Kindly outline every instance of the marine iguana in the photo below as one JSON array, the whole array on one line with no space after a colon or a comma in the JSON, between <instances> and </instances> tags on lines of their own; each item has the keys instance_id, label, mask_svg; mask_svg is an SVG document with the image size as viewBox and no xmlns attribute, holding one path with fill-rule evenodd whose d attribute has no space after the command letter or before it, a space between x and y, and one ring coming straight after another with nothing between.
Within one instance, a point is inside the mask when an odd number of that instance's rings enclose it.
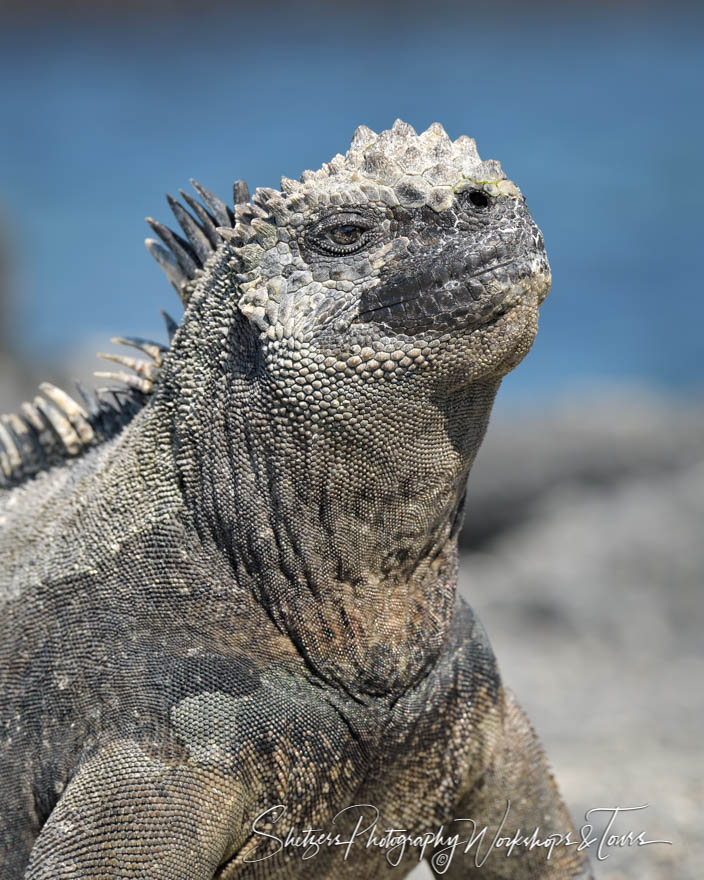
<instances>
[{"instance_id":1,"label":"marine iguana","mask_svg":"<svg viewBox=\"0 0 704 880\"><path fill-rule=\"evenodd\" d=\"M4 418L0 439L5 488L0 491L0 695L0 873L4 880L58 878L366 878L408 873L423 853L438 876L497 878L586 878L589 869L576 846L502 848L491 845L494 834L576 835L530 725L502 681L485 632L469 607L456 597L457 543L467 480L501 379L530 349L551 277L542 239L517 188L494 161L480 161L473 139L451 140L437 123L421 134L400 121L380 135L360 126L346 155L273 189L258 189L252 199L238 182L233 210L197 184L200 199L169 200L186 238L150 220L164 244L146 242L182 298L186 311L167 348L135 339L152 362L121 361L137 371L123 396L74 399L52 386L20 415ZM470 836L488 826L471 847L418 843L425 834ZM290 836L311 828L330 833L327 843L296 849ZM387 829L402 829L415 840L389 850L377 841ZM376 846L368 828L377 809Z\"/></svg>"}]
</instances>

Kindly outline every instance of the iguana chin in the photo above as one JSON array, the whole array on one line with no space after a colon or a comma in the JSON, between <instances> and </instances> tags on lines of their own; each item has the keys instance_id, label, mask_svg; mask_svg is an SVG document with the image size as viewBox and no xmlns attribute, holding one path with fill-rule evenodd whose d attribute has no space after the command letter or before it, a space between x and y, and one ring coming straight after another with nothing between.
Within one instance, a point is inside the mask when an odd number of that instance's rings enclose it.
<instances>
[{"instance_id":1,"label":"iguana chin","mask_svg":"<svg viewBox=\"0 0 704 880\"><path fill-rule=\"evenodd\" d=\"M500 380L529 350L551 278L542 239L516 186L464 136L452 142L437 123L419 135L401 121L379 135L361 126L347 154L274 190L236 187L234 212L200 186L201 201L171 202L186 239L151 220L164 245L147 242L187 306L168 349L137 340L152 365L121 360L141 373L117 404L101 396L80 404L48 385L47 400L4 420L0 440L6 487L0 494L0 598L0 872L3 878L145 878L382 877L389 868L383 852L367 845L323 846L311 861L275 842L290 829L319 828L350 835L364 803L379 809L379 829L400 828L417 835L443 828L466 839L469 819L489 828L483 845L432 867L451 878L565 878L589 875L577 846L546 848L489 849L495 830L576 836L535 735L501 679L486 634L468 606L456 597L457 542L468 472L480 445ZM420 851L409 846L395 871L401 877L413 868Z\"/></svg>"}]
</instances>

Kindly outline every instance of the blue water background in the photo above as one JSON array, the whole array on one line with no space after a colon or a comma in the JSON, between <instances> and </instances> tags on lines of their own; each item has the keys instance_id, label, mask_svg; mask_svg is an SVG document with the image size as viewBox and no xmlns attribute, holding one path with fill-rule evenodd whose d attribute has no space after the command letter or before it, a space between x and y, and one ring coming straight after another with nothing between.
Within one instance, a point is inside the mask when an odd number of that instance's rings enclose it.
<instances>
[{"instance_id":1,"label":"blue water background","mask_svg":"<svg viewBox=\"0 0 704 880\"><path fill-rule=\"evenodd\" d=\"M474 135L483 158L497 158L522 189L546 239L554 275L553 291L544 308L538 342L524 364L506 383L504 399L519 401L568 393L581 386L637 383L687 394L704 386L704 286L703 282L704 126L702 107L703 16L693 8L595 7L527 6L484 14L467 7L410 8L361 6L354 12L334 15L321 6L179 18L169 24L137 16L87 21L65 18L4 27L0 35L0 219L12 248L12 288L17 300L12 332L19 349L47 360L61 358L94 337L131 333L163 336L159 307L180 313L174 294L142 246L145 214L171 222L163 194L186 186L191 175L226 198L237 176L256 186L277 186L280 174L295 177L345 149L357 123L381 130L399 116L421 130L436 119L454 136Z\"/></svg>"}]
</instances>

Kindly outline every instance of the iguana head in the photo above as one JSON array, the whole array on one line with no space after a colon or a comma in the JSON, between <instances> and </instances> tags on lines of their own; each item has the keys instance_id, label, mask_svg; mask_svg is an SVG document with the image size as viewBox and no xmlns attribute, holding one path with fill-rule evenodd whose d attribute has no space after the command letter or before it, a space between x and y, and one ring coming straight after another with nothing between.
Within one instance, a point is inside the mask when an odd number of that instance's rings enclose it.
<instances>
[{"instance_id":1,"label":"iguana head","mask_svg":"<svg viewBox=\"0 0 704 880\"><path fill-rule=\"evenodd\" d=\"M379 135L362 126L347 153L297 181L282 179L281 190L258 189L251 200L236 201L233 213L204 193L209 212L201 227L176 211L191 246L155 225L174 258L154 243L150 245L187 302L186 314L165 361L155 404L169 407L182 490L203 534L212 533L239 573L319 671L372 690L410 679L440 646L454 591L454 547L468 472L481 441L500 378L523 358L535 336L538 308L549 287L549 269L541 237L516 186L505 178L497 162L482 162L468 137L452 142L437 123L420 135L401 121ZM216 234L222 238L209 257L202 238ZM198 246L207 258L192 272Z\"/></svg>"},{"instance_id":2,"label":"iguana head","mask_svg":"<svg viewBox=\"0 0 704 880\"><path fill-rule=\"evenodd\" d=\"M262 335L268 369L300 379L299 365L318 355L325 355L325 371L336 383L347 382L368 388L379 382L402 381L415 371L456 385L506 373L523 357L535 336L538 306L549 289L550 274L541 234L533 222L518 188L505 177L497 161L480 161L473 140L463 136L453 142L437 123L419 135L408 125L400 121L379 135L360 126L346 155L338 155L318 172L305 172L299 182L283 178L280 191L258 190L251 204L239 206L233 238L240 261L238 306Z\"/></svg>"},{"instance_id":3,"label":"iguana head","mask_svg":"<svg viewBox=\"0 0 704 880\"><path fill-rule=\"evenodd\" d=\"M94 396L82 389L83 405L51 386L41 386L47 398L24 405L23 414L0 417L0 486L19 482L41 469L74 457L115 435L147 401L161 372L161 355L192 372L198 362L241 365L241 328L236 327L236 315L251 327L246 351L250 366L282 405L280 412L309 427L333 419L353 427L365 424L358 410L386 406L385 394L397 395L398 383L412 384L409 400L485 381L496 382L525 355L536 333L537 307L547 293L551 277L541 237L516 186L506 179L497 161L481 162L472 139L463 136L452 142L438 123L419 135L399 120L379 136L362 125L355 134L349 151L298 181L282 178L281 191L259 188L250 202L245 185L236 183L234 211L194 181L202 202L182 193L191 213L169 196L169 202L187 239L149 219L166 247L151 239L146 243L187 305L194 294L196 300L170 353L156 343L133 339L119 340L144 350L156 363L107 355L138 374L97 374L129 385L120 397ZM168 318L169 334L172 338L177 326Z\"/></svg>"}]
</instances>

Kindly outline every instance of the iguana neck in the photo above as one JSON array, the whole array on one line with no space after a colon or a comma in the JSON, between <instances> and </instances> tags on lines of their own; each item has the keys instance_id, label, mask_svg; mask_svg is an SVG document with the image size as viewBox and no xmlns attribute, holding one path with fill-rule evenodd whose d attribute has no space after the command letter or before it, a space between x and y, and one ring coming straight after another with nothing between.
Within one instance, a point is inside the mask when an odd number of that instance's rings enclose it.
<instances>
[{"instance_id":1,"label":"iguana neck","mask_svg":"<svg viewBox=\"0 0 704 880\"><path fill-rule=\"evenodd\" d=\"M358 693L396 693L417 679L441 649L452 614L456 581L456 541L468 472L485 430L499 380L463 388L439 400L410 398L407 412L397 389L389 388L389 400L379 402L386 416L365 434L330 423L315 429L294 420L266 381L249 384L240 376L222 376L191 402L187 424L180 427L177 456L186 500L202 537L213 540L228 558L238 582L250 590L319 675Z\"/></svg>"}]
</instances>

